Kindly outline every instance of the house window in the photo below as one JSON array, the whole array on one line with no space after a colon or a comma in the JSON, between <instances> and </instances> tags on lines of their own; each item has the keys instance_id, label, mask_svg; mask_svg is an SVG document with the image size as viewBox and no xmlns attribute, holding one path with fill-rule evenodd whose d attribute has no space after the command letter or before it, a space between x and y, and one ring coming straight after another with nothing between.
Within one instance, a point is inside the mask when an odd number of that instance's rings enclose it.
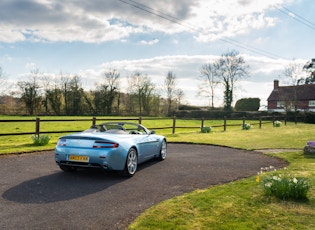
<instances>
[{"instance_id":1,"label":"house window","mask_svg":"<svg viewBox=\"0 0 315 230\"><path fill-rule=\"evenodd\" d=\"M277 101L277 108L284 108L285 104L284 101Z\"/></svg>"},{"instance_id":2,"label":"house window","mask_svg":"<svg viewBox=\"0 0 315 230\"><path fill-rule=\"evenodd\" d=\"M310 100L309 103L309 107L315 107L315 100Z\"/></svg>"}]
</instances>

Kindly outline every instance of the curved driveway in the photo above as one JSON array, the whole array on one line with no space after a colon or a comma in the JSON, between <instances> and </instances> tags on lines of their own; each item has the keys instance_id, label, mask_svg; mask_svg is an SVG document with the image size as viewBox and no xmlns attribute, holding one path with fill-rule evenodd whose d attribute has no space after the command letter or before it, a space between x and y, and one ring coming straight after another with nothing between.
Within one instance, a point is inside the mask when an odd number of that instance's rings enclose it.
<instances>
[{"instance_id":1,"label":"curved driveway","mask_svg":"<svg viewBox=\"0 0 315 230\"><path fill-rule=\"evenodd\" d=\"M168 155L165 161L150 161L140 166L135 176L129 179L123 178L118 173L107 173L96 170L82 170L75 173L64 173L55 165L53 151L32 154L5 156L0 157L0 229L124 229L135 218L146 209L157 203L169 198L198 189L206 188L212 185L223 183L254 175L263 167L269 166L282 167L286 165L284 161L255 152L207 145L168 144Z\"/></svg>"}]
</instances>

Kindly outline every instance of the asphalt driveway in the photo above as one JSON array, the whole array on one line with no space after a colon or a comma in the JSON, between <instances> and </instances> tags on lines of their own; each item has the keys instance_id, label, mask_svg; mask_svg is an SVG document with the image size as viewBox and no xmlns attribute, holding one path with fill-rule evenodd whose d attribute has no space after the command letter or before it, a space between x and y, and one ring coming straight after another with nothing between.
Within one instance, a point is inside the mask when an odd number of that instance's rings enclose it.
<instances>
[{"instance_id":1,"label":"asphalt driveway","mask_svg":"<svg viewBox=\"0 0 315 230\"><path fill-rule=\"evenodd\" d=\"M121 177L118 173L109 173L97 170L81 170L75 173L65 173L61 171L54 161L53 151L30 154L7 156L0 156L0 229L7 229L125 229L131 221L146 209L166 199L197 189L207 188L212 185L228 182L254 175L263 167L272 165L277 168L286 166L286 162L278 159L266 156L260 153L206 145L168 144L168 155L165 161L150 161L140 166L135 176L129 179Z\"/></svg>"}]
</instances>

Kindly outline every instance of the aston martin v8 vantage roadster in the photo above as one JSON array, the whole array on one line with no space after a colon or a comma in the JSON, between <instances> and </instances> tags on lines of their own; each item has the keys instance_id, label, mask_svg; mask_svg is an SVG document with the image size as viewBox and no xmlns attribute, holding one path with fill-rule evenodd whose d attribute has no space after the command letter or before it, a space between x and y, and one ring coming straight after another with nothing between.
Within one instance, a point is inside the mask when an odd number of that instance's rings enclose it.
<instances>
[{"instance_id":1,"label":"aston martin v8 vantage roadster","mask_svg":"<svg viewBox=\"0 0 315 230\"><path fill-rule=\"evenodd\" d=\"M138 164L142 163L153 158L164 160L167 154L167 142L165 137L157 134L153 131L151 131L140 124L128 122L108 122L98 125L94 125L85 131L60 137L55 148L55 160L58 166L64 171L74 171L78 168L86 167L91 168L101 168L107 170L115 170L123 172L124 175L131 177L136 173Z\"/></svg>"}]
</instances>

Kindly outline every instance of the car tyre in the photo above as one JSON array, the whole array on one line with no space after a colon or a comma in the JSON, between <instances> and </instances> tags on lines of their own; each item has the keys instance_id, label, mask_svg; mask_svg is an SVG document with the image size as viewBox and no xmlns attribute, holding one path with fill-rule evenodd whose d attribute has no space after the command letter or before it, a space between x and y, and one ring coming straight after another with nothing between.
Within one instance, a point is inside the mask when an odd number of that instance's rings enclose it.
<instances>
[{"instance_id":1,"label":"car tyre","mask_svg":"<svg viewBox=\"0 0 315 230\"><path fill-rule=\"evenodd\" d=\"M125 170L124 168L123 174L128 177L132 177L136 172L138 163L138 157L137 152L135 148L131 148L128 152L125 165Z\"/></svg>"},{"instance_id":2,"label":"car tyre","mask_svg":"<svg viewBox=\"0 0 315 230\"><path fill-rule=\"evenodd\" d=\"M162 141L160 152L158 159L162 161L165 160L165 159L167 155L167 143L165 139Z\"/></svg>"},{"instance_id":3,"label":"car tyre","mask_svg":"<svg viewBox=\"0 0 315 230\"><path fill-rule=\"evenodd\" d=\"M77 170L75 167L63 165L58 166L61 167L59 168L65 172L73 172Z\"/></svg>"}]
</instances>

